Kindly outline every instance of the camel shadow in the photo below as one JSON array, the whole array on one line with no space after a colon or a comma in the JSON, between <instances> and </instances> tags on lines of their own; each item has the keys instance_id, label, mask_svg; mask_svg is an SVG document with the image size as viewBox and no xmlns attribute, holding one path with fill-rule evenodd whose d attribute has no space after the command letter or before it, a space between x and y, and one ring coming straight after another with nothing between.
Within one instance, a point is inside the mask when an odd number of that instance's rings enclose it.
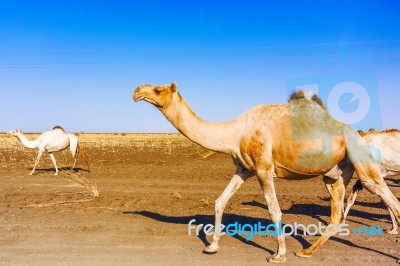
<instances>
[{"instance_id":1,"label":"camel shadow","mask_svg":"<svg viewBox=\"0 0 400 266\"><path fill-rule=\"evenodd\" d=\"M75 168L69 167L63 167L62 169L66 171L72 171L76 173L82 172L83 171L89 173L91 172L87 169L86 169L79 167L73 167Z\"/></svg>"},{"instance_id":2,"label":"camel shadow","mask_svg":"<svg viewBox=\"0 0 400 266\"><path fill-rule=\"evenodd\" d=\"M128 211L122 213L128 215L140 215L156 221L164 223L188 225L191 220L196 219L192 224L195 225L204 224L214 224L214 215L202 215L180 216L170 216L148 211ZM253 225L259 222L263 225L267 225L272 223L271 220L262 218L255 218L233 214L224 214L222 224L226 225L231 224L236 222L240 224L249 224ZM344 245L377 253L384 256L397 260L398 258L392 255L370 248L357 245L350 241L339 237L332 236L330 239ZM272 255L273 251L241 236L236 234L232 237L247 245L255 247L268 252ZM295 239L301 244L303 248L307 248L312 245L303 238L304 232L300 230L298 230L296 235L289 236ZM206 247L210 244L203 230L201 230L197 236ZM257 206L266 206L253 200L252 204L246 204L253 206L253 202ZM287 209L286 213L291 213L291 211ZM307 211L312 206L308 206Z\"/></svg>"},{"instance_id":3,"label":"camel shadow","mask_svg":"<svg viewBox=\"0 0 400 266\"><path fill-rule=\"evenodd\" d=\"M393 177L391 178L385 178L385 182L386 181L388 186L393 187L400 187L400 178L397 178ZM390 183L387 182L390 181Z\"/></svg>"},{"instance_id":4,"label":"camel shadow","mask_svg":"<svg viewBox=\"0 0 400 266\"><path fill-rule=\"evenodd\" d=\"M282 214L288 214L305 215L310 216L318 220L323 224L327 225L327 221L329 221L330 211L330 206L323 206L315 204L293 204L290 208L286 210L282 210ZM352 220L348 219L351 216L356 216L365 219L375 221L380 221L385 220L391 223L390 216L389 214L385 214L371 213L355 210L350 209L349 214L346 220L350 221L367 226L371 226L371 224L366 224ZM374 252L395 259L397 262L398 258L389 254L376 250L370 248L364 247L357 245L350 241L333 235L330 239L343 244L353 247ZM242 202L243 205L255 206L268 210L266 205L253 200L254 201L248 202ZM369 203L365 205L369 205L380 208L387 208L382 201L378 203ZM326 221L321 218L321 216L326 216ZM330 200L330 198L326 198L326 202ZM305 248L309 247L303 245L304 249Z\"/></svg>"},{"instance_id":5,"label":"camel shadow","mask_svg":"<svg viewBox=\"0 0 400 266\"><path fill-rule=\"evenodd\" d=\"M58 168L59 172L64 172L73 171L74 173L78 173L84 171L90 173L87 169L84 169L80 167L74 167L76 168L68 167L60 167ZM51 172L55 173L55 168L36 168L35 173L32 175L36 175L40 173L51 173ZM33 169L31 168L26 168L30 171Z\"/></svg>"},{"instance_id":6,"label":"camel shadow","mask_svg":"<svg viewBox=\"0 0 400 266\"><path fill-rule=\"evenodd\" d=\"M157 221L165 223L174 224L181 224L188 225L193 219L196 221L191 224L194 226L199 225L214 224L214 215L203 215L181 216L168 216L157 213L146 211L135 211L129 212L123 212L123 214L140 215L151 219ZM232 214L224 214L222 222L224 225L237 223L242 225L247 224L255 225L260 221L263 225L272 223L270 220L266 219L253 218L240 215ZM249 245L263 250L273 254L273 251L262 246L258 244L253 241L247 239L240 235L236 234L232 236L232 237L247 245ZM207 246L211 243L205 238L207 237L203 230L200 230L198 235L195 235L202 241L205 246ZM193 229L192 233L196 234L196 229Z\"/></svg>"},{"instance_id":7,"label":"camel shadow","mask_svg":"<svg viewBox=\"0 0 400 266\"><path fill-rule=\"evenodd\" d=\"M282 210L282 214L289 214L304 215L309 216L318 220L323 224L327 224L329 220L330 214L330 206L323 206L316 204L293 204L290 208L286 210ZM350 209L349 214L347 218L352 217L357 217L373 221L380 221L385 220L390 222L390 218L389 213L385 214L371 213L357 210L353 209ZM383 202L375 203L370 203L360 202L356 201L356 205L386 209L386 207ZM249 202L243 202L242 205L255 206L263 209L268 210L266 205L253 200ZM321 217L327 217L324 219Z\"/></svg>"},{"instance_id":8,"label":"camel shadow","mask_svg":"<svg viewBox=\"0 0 400 266\"><path fill-rule=\"evenodd\" d=\"M315 204L293 204L289 209L285 210L281 210L283 214L287 214L306 215L316 219L320 222L324 224L328 221L322 218L324 216L329 217L330 213L330 208L327 206L323 206ZM264 209L264 210L268 210L268 209L267 205L258 202L253 200L254 201L246 202L242 202L242 205L258 207Z\"/></svg>"}]
</instances>

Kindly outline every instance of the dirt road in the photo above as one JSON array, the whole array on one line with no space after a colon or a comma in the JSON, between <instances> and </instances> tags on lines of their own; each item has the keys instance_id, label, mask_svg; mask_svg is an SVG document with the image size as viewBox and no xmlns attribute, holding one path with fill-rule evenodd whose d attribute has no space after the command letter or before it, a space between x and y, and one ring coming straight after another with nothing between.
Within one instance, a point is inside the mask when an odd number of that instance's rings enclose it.
<instances>
[{"instance_id":1,"label":"dirt road","mask_svg":"<svg viewBox=\"0 0 400 266\"><path fill-rule=\"evenodd\" d=\"M188 222L195 218L197 224L214 223L214 202L229 181L234 169L231 159L227 156L208 152L178 135L80 134L81 146L91 158L92 173L86 172L83 160L78 161L78 171L69 171L73 161L67 151L55 155L62 168L58 177L53 175L54 171L48 155L44 155L36 175L28 176L37 151L24 148L15 138L0 133L0 265L225 265L267 265L266 258L276 250L276 238L256 236L249 242L242 236L224 236L221 241L221 250L213 256L201 253L204 247L212 238L203 234L188 236ZM350 234L349 236L333 237L311 259L302 259L295 256L294 251L303 247L308 247L318 236L304 236L286 237L287 251L287 265L396 265L396 260L400 255L400 236L389 235L373 236ZM302 223L306 225L321 222L325 224L329 219L329 199L321 177L300 181L276 180L277 193L285 224ZM239 222L243 224L270 223L263 196L256 179L252 177L236 194L226 208L224 224ZM348 217L349 228L353 229L363 225L390 228L390 216L378 197L362 191ZM392 178L386 181L396 196L400 195L400 179ZM27 135L32 139L35 135Z\"/></svg>"}]
</instances>

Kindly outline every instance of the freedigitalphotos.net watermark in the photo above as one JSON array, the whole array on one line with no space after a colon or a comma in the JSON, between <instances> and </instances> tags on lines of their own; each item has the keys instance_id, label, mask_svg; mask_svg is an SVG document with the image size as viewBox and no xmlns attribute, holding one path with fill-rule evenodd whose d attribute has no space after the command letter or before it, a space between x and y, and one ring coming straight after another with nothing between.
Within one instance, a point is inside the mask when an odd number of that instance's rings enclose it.
<instances>
[{"instance_id":1,"label":"freedigitalphotos.net watermark","mask_svg":"<svg viewBox=\"0 0 400 266\"><path fill-rule=\"evenodd\" d=\"M235 236L243 236L247 241L251 241L257 235L274 237L279 236L309 236L322 235L326 234L331 236L335 235L344 236L348 236L351 234L361 236L383 236L383 228L379 226L361 226L350 230L348 224L344 224L334 225L335 224L324 225L320 222L317 224L310 224L306 225L296 222L293 224L282 224L281 221L278 225L274 224L264 224L260 221L254 224L241 224L237 222L226 225L222 224L216 227L212 224L195 224L197 219L192 219L188 224L188 236L204 234L208 236L212 236L215 233L220 236L224 235Z\"/></svg>"},{"instance_id":2,"label":"freedigitalphotos.net watermark","mask_svg":"<svg viewBox=\"0 0 400 266\"><path fill-rule=\"evenodd\" d=\"M370 70L362 71L330 74L315 76L294 78L287 80L287 91L289 96L294 90L302 90L308 93L312 93L317 94L325 104L331 115L336 119L352 126L352 127L366 131L372 128L379 130L382 128L382 123L379 100L379 95L374 71Z\"/></svg>"}]
</instances>

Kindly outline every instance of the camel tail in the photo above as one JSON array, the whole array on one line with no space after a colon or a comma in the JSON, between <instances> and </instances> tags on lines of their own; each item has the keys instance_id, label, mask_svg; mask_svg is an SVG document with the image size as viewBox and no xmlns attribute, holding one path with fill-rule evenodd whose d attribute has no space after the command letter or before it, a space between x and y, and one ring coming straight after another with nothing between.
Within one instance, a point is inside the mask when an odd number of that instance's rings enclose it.
<instances>
[{"instance_id":1,"label":"camel tail","mask_svg":"<svg viewBox=\"0 0 400 266\"><path fill-rule=\"evenodd\" d=\"M89 159L86 153L80 148L79 143L77 146L77 155L81 156L85 161L87 165L88 169L88 172L92 172L90 170Z\"/></svg>"}]
</instances>

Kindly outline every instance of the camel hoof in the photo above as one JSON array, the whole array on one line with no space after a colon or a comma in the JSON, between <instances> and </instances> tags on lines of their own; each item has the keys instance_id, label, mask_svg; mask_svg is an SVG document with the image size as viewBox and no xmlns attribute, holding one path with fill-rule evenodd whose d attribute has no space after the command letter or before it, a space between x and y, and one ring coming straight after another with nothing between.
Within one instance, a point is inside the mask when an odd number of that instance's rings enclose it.
<instances>
[{"instance_id":1,"label":"camel hoof","mask_svg":"<svg viewBox=\"0 0 400 266\"><path fill-rule=\"evenodd\" d=\"M283 255L273 254L275 255L273 255L268 259L266 260L270 263L282 263L286 262L286 257Z\"/></svg>"},{"instance_id":2,"label":"camel hoof","mask_svg":"<svg viewBox=\"0 0 400 266\"><path fill-rule=\"evenodd\" d=\"M57 172L53 175L56 176L58 175L58 172Z\"/></svg>"},{"instance_id":3,"label":"camel hoof","mask_svg":"<svg viewBox=\"0 0 400 266\"><path fill-rule=\"evenodd\" d=\"M33 174L32 172L27 175L31 176L33 175Z\"/></svg>"},{"instance_id":4,"label":"camel hoof","mask_svg":"<svg viewBox=\"0 0 400 266\"><path fill-rule=\"evenodd\" d=\"M304 249L297 251L295 254L296 256L306 258L310 258L313 254L310 250L306 249Z\"/></svg>"},{"instance_id":5,"label":"camel hoof","mask_svg":"<svg viewBox=\"0 0 400 266\"><path fill-rule=\"evenodd\" d=\"M392 229L390 230L385 231L389 234L396 235L398 234L398 233L397 229Z\"/></svg>"},{"instance_id":6,"label":"camel hoof","mask_svg":"<svg viewBox=\"0 0 400 266\"><path fill-rule=\"evenodd\" d=\"M208 254L214 254L218 252L219 248L220 248L218 244L215 244L213 243L209 245L204 248L203 253Z\"/></svg>"}]
</instances>

